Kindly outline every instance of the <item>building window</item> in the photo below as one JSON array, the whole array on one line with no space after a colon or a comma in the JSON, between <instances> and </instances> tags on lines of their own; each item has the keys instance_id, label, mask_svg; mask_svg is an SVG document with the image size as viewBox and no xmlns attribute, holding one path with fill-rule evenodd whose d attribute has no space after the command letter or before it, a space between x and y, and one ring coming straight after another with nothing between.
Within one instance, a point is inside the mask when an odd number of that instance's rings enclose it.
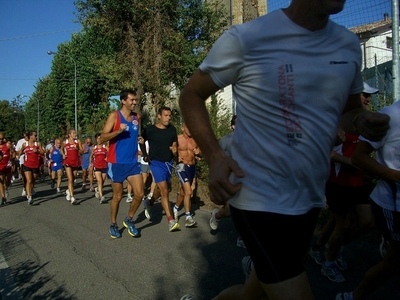
<instances>
[{"instance_id":1,"label":"building window","mask_svg":"<svg viewBox=\"0 0 400 300\"><path fill-rule=\"evenodd\" d=\"M392 37L386 37L386 46L388 49L392 49Z\"/></svg>"}]
</instances>

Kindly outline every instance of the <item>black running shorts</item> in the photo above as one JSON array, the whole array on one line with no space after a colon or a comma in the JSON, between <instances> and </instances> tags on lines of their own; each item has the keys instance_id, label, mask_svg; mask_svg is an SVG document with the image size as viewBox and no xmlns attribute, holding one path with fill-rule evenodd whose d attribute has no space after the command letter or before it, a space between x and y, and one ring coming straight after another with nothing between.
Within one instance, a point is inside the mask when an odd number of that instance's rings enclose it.
<instances>
[{"instance_id":1,"label":"black running shorts","mask_svg":"<svg viewBox=\"0 0 400 300\"><path fill-rule=\"evenodd\" d=\"M266 284L277 283L297 276L304 272L304 261L308 251L319 214L321 208L315 208L303 215L287 215L265 212L239 210L231 206L231 215L237 230L243 240L250 255L253 260L256 273L259 280Z\"/></svg>"},{"instance_id":2,"label":"black running shorts","mask_svg":"<svg viewBox=\"0 0 400 300\"><path fill-rule=\"evenodd\" d=\"M339 214L343 214L353 210L355 205L367 204L371 204L371 201L369 199L369 192L367 186L346 186L330 182L327 182L325 192L326 197L329 208L332 212Z\"/></svg>"}]
</instances>

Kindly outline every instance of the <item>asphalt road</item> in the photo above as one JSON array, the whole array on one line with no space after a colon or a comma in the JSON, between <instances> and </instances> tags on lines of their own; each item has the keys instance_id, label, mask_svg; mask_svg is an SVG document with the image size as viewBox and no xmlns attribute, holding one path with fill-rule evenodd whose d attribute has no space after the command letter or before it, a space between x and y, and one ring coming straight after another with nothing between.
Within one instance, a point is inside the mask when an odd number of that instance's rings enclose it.
<instances>
[{"instance_id":1,"label":"asphalt road","mask_svg":"<svg viewBox=\"0 0 400 300\"><path fill-rule=\"evenodd\" d=\"M34 206L28 206L25 197L21 197L22 183L18 181L10 189L10 203L0 207L0 299L97 299L142 299L177 300L185 294L191 294L199 300L210 299L223 289L234 284L242 283L244 279L241 267L241 258L247 254L245 249L236 246L236 234L230 219L222 220L218 232L210 231L209 223L210 212L204 209L199 199L193 203L194 217L198 224L197 228L185 228L183 210L180 211L181 230L177 232L168 232L168 225L160 204L156 202L152 223L145 218L142 206L137 213L135 223L142 236L133 239L124 229L121 239L111 239L108 232L109 222L109 205L99 203L92 192L76 193L77 205L72 205L66 201L65 196L50 189L49 181L37 184ZM342 284L332 283L320 274L320 268L309 258L305 265L317 300L334 299L337 292L352 290L362 278L366 270L380 259L378 250L379 238L374 232L369 238L351 244L346 251L346 258L349 264L349 270L343 273L348 281ZM368 299L400 299L400 280L396 279L388 283ZM128 210L128 205L123 198L120 207L118 221L120 228ZM111 198L111 188L108 184L105 189L107 199ZM171 192L171 201L175 202L177 193ZM67 186L65 177L63 187Z\"/></svg>"}]
</instances>

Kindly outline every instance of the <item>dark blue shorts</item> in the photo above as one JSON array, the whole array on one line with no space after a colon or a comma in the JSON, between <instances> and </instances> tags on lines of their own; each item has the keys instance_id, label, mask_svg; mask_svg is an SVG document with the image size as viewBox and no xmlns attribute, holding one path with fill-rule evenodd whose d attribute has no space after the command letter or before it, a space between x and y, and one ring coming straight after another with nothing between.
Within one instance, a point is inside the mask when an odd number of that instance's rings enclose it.
<instances>
[{"instance_id":1,"label":"dark blue shorts","mask_svg":"<svg viewBox=\"0 0 400 300\"><path fill-rule=\"evenodd\" d=\"M110 177L113 182L122 183L123 183L124 180L130 176L141 174L141 164L136 162L137 163L129 164L109 164L108 172L108 176Z\"/></svg>"},{"instance_id":2,"label":"dark blue shorts","mask_svg":"<svg viewBox=\"0 0 400 300\"><path fill-rule=\"evenodd\" d=\"M179 172L180 171L176 171L176 174L181 184L188 182L190 183L190 185L192 184L196 173L196 165L184 165L184 170Z\"/></svg>"},{"instance_id":3,"label":"dark blue shorts","mask_svg":"<svg viewBox=\"0 0 400 300\"><path fill-rule=\"evenodd\" d=\"M164 181L169 182L171 177L172 165L172 161L170 162L164 162L153 160L152 160L150 164L150 169L153 175L156 184L157 183L162 182Z\"/></svg>"}]
</instances>

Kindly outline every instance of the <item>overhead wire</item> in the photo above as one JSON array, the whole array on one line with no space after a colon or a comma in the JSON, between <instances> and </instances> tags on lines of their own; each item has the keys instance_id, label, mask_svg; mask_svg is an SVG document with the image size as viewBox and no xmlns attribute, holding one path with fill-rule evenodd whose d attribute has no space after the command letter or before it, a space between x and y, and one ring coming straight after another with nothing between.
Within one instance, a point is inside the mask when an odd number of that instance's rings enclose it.
<instances>
[{"instance_id":1,"label":"overhead wire","mask_svg":"<svg viewBox=\"0 0 400 300\"><path fill-rule=\"evenodd\" d=\"M76 28L72 29L68 29L51 32L35 34L31 35L22 36L6 38L0 38L0 42L5 41L15 40L22 39L37 37L42 36L48 35L61 33L71 31L79 31L82 29L80 28Z\"/></svg>"}]
</instances>

